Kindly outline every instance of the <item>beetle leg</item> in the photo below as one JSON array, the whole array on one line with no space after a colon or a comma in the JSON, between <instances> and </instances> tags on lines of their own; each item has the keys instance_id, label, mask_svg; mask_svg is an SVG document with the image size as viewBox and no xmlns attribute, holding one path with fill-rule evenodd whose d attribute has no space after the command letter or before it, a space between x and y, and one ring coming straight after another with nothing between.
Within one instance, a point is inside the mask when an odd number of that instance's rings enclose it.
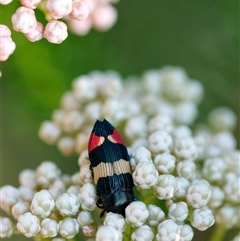
<instances>
[{"instance_id":1,"label":"beetle leg","mask_svg":"<svg viewBox=\"0 0 240 241\"><path fill-rule=\"evenodd\" d=\"M105 210L103 210L100 215L101 219L104 215L105 213Z\"/></svg>"},{"instance_id":2,"label":"beetle leg","mask_svg":"<svg viewBox=\"0 0 240 241\"><path fill-rule=\"evenodd\" d=\"M100 209L104 209L103 205L102 204L102 199L100 197L96 203L97 207L102 208Z\"/></svg>"}]
</instances>

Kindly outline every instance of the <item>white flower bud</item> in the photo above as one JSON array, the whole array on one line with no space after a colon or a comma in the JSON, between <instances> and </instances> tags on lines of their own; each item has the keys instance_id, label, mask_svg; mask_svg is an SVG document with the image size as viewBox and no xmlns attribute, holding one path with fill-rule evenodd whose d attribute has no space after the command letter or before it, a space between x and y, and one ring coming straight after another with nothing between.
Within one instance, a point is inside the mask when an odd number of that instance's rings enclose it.
<instances>
[{"instance_id":1,"label":"white flower bud","mask_svg":"<svg viewBox=\"0 0 240 241\"><path fill-rule=\"evenodd\" d=\"M52 114L52 118L53 122L51 123L53 123L59 127L61 130L63 120L67 112L68 111L66 111L63 109L55 109Z\"/></svg>"},{"instance_id":2,"label":"white flower bud","mask_svg":"<svg viewBox=\"0 0 240 241\"><path fill-rule=\"evenodd\" d=\"M147 162L151 161L151 153L148 149L143 146L141 146L134 149L134 150L131 154L130 164L131 166L132 171L135 171L137 164L141 163L142 162Z\"/></svg>"},{"instance_id":3,"label":"white flower bud","mask_svg":"<svg viewBox=\"0 0 240 241\"><path fill-rule=\"evenodd\" d=\"M125 135L132 140L145 136L146 136L147 130L147 128L146 117L142 115L140 116L141 115L134 117L127 120L124 130Z\"/></svg>"},{"instance_id":4,"label":"white flower bud","mask_svg":"<svg viewBox=\"0 0 240 241\"><path fill-rule=\"evenodd\" d=\"M203 231L207 229L213 225L215 221L214 217L210 209L195 209L192 214L191 217L191 225L201 231Z\"/></svg>"},{"instance_id":5,"label":"white flower bud","mask_svg":"<svg viewBox=\"0 0 240 241\"><path fill-rule=\"evenodd\" d=\"M35 189L37 185L36 180L36 172L33 170L29 169L25 169L21 171L18 178L19 180L20 185L26 187L28 187L32 189Z\"/></svg>"},{"instance_id":6,"label":"white flower bud","mask_svg":"<svg viewBox=\"0 0 240 241\"><path fill-rule=\"evenodd\" d=\"M236 236L230 241L239 241L240 239L240 233L238 233L237 236Z\"/></svg>"},{"instance_id":7,"label":"white flower bud","mask_svg":"<svg viewBox=\"0 0 240 241\"><path fill-rule=\"evenodd\" d=\"M148 189L154 185L157 181L158 176L158 172L152 162L142 162L137 165L135 170L133 173L133 180L135 185L138 186L143 189Z\"/></svg>"},{"instance_id":8,"label":"white flower bud","mask_svg":"<svg viewBox=\"0 0 240 241\"><path fill-rule=\"evenodd\" d=\"M39 138L43 141L50 145L55 144L56 142L59 138L61 134L61 130L54 122L50 121L44 121L41 125L38 132Z\"/></svg>"},{"instance_id":9,"label":"white flower bud","mask_svg":"<svg viewBox=\"0 0 240 241\"><path fill-rule=\"evenodd\" d=\"M91 16L92 18L94 28L98 30L99 31L106 31L112 27L116 21L117 19L117 12L115 8L110 4L104 4L97 7L97 8L93 13Z\"/></svg>"},{"instance_id":10,"label":"white flower bud","mask_svg":"<svg viewBox=\"0 0 240 241\"><path fill-rule=\"evenodd\" d=\"M239 207L234 207L227 204L223 205L225 206L220 207L217 211L215 215L216 221L217 224L223 226L227 229L230 229L234 227L239 226Z\"/></svg>"},{"instance_id":11,"label":"white flower bud","mask_svg":"<svg viewBox=\"0 0 240 241\"><path fill-rule=\"evenodd\" d=\"M117 230L121 231L122 233L125 230L126 226L125 220L124 219L122 215L110 212L106 214L104 221L104 225L107 226L112 226Z\"/></svg>"},{"instance_id":12,"label":"white flower bud","mask_svg":"<svg viewBox=\"0 0 240 241\"><path fill-rule=\"evenodd\" d=\"M191 226L187 224L183 224L185 225L180 225L180 241L192 241L194 234L193 230Z\"/></svg>"},{"instance_id":13,"label":"white flower bud","mask_svg":"<svg viewBox=\"0 0 240 241\"><path fill-rule=\"evenodd\" d=\"M220 181L223 179L226 169L226 165L223 159L222 158L214 157L215 158L210 158L205 161L203 167L202 171L203 175L207 180L211 182Z\"/></svg>"},{"instance_id":14,"label":"white flower bud","mask_svg":"<svg viewBox=\"0 0 240 241\"><path fill-rule=\"evenodd\" d=\"M31 205L31 209L32 213L39 217L44 218L48 217L55 206L55 204L54 199L51 193L47 190L45 190L43 189L35 194L32 201Z\"/></svg>"},{"instance_id":15,"label":"white flower bud","mask_svg":"<svg viewBox=\"0 0 240 241\"><path fill-rule=\"evenodd\" d=\"M13 26L14 30L17 31L24 33L26 33L30 32L32 28L33 28L37 25L37 21L35 16L35 12L31 9L26 7L20 6L12 16L11 19Z\"/></svg>"},{"instance_id":16,"label":"white flower bud","mask_svg":"<svg viewBox=\"0 0 240 241\"><path fill-rule=\"evenodd\" d=\"M150 119L149 124L149 129L150 133L152 133L158 131L166 131L167 133L171 133L173 129L173 123L172 118L166 115L159 114Z\"/></svg>"},{"instance_id":17,"label":"white flower bud","mask_svg":"<svg viewBox=\"0 0 240 241\"><path fill-rule=\"evenodd\" d=\"M225 149L226 150L230 151L236 149L237 143L237 142L232 132L228 131L223 131L219 133L218 133L214 136L213 137L211 141L213 145L217 146L222 149L222 151L223 153Z\"/></svg>"},{"instance_id":18,"label":"white flower bud","mask_svg":"<svg viewBox=\"0 0 240 241\"><path fill-rule=\"evenodd\" d=\"M18 189L10 185L5 185L0 188L0 208L7 213L10 214L12 206L20 200L19 191Z\"/></svg>"},{"instance_id":19,"label":"white flower bud","mask_svg":"<svg viewBox=\"0 0 240 241\"><path fill-rule=\"evenodd\" d=\"M67 26L64 22L56 20L50 20L45 27L43 35L48 41L52 43L59 44L61 43L68 37Z\"/></svg>"},{"instance_id":20,"label":"white flower bud","mask_svg":"<svg viewBox=\"0 0 240 241\"><path fill-rule=\"evenodd\" d=\"M201 101L203 96L204 90L202 83L196 80L192 80L187 84L186 89L186 93L185 98L187 98L187 100L191 101L197 104L199 104Z\"/></svg>"},{"instance_id":21,"label":"white flower bud","mask_svg":"<svg viewBox=\"0 0 240 241\"><path fill-rule=\"evenodd\" d=\"M161 75L159 70L157 69L151 69L144 72L141 79L143 87L148 91L152 93L158 93L160 91L161 87Z\"/></svg>"},{"instance_id":22,"label":"white flower bud","mask_svg":"<svg viewBox=\"0 0 240 241\"><path fill-rule=\"evenodd\" d=\"M147 220L148 224L151 226L155 226L157 225L164 219L165 215L165 214L162 210L162 209L155 205L151 204L147 206L149 212L149 216Z\"/></svg>"},{"instance_id":23,"label":"white flower bud","mask_svg":"<svg viewBox=\"0 0 240 241\"><path fill-rule=\"evenodd\" d=\"M196 172L196 164L191 160L184 160L186 161L182 161L178 163L176 168L177 170L177 172L179 177L183 177L187 179L189 179L193 178Z\"/></svg>"},{"instance_id":24,"label":"white flower bud","mask_svg":"<svg viewBox=\"0 0 240 241\"><path fill-rule=\"evenodd\" d=\"M35 9L41 1L42 0L20 0L21 4L26 7L28 8Z\"/></svg>"},{"instance_id":25,"label":"white flower bud","mask_svg":"<svg viewBox=\"0 0 240 241\"><path fill-rule=\"evenodd\" d=\"M165 152L170 152L173 144L173 142L172 138L167 132L163 131L155 131L150 135L148 140L149 142L149 148L153 153L157 154Z\"/></svg>"},{"instance_id":26,"label":"white flower bud","mask_svg":"<svg viewBox=\"0 0 240 241\"><path fill-rule=\"evenodd\" d=\"M87 145L89 137L90 133L89 135L90 132L86 130L87 131L83 131L78 134L77 135L74 141L75 143L75 150L78 154L84 151L87 147Z\"/></svg>"},{"instance_id":27,"label":"white flower bud","mask_svg":"<svg viewBox=\"0 0 240 241\"><path fill-rule=\"evenodd\" d=\"M35 216L31 214L33 213L28 212L24 214L19 216L17 225L17 229L24 235L28 238L35 236L40 230L41 228L40 229L39 219Z\"/></svg>"},{"instance_id":28,"label":"white flower bud","mask_svg":"<svg viewBox=\"0 0 240 241\"><path fill-rule=\"evenodd\" d=\"M33 197L36 192L35 190L28 187L22 186L20 186L19 189L19 195L21 200L29 203L32 201Z\"/></svg>"},{"instance_id":29,"label":"white flower bud","mask_svg":"<svg viewBox=\"0 0 240 241\"><path fill-rule=\"evenodd\" d=\"M156 195L158 199L163 200L171 199L173 197L176 190L177 184L176 179L173 175L167 174L163 174L165 175L160 175L158 178L158 180L154 187L155 195Z\"/></svg>"},{"instance_id":30,"label":"white flower bud","mask_svg":"<svg viewBox=\"0 0 240 241\"><path fill-rule=\"evenodd\" d=\"M0 236L1 240L3 238L10 238L12 236L14 229L13 225L10 219L6 217L0 217Z\"/></svg>"},{"instance_id":31,"label":"white flower bud","mask_svg":"<svg viewBox=\"0 0 240 241\"><path fill-rule=\"evenodd\" d=\"M56 207L59 212L62 216L72 216L76 214L79 210L80 206L80 204L76 195L68 193L64 193L58 197L56 201Z\"/></svg>"},{"instance_id":32,"label":"white flower bud","mask_svg":"<svg viewBox=\"0 0 240 241\"><path fill-rule=\"evenodd\" d=\"M185 220L187 218L188 214L188 207L186 203L184 202L176 202L178 203L173 203L170 205L168 215L172 220L180 222Z\"/></svg>"},{"instance_id":33,"label":"white flower bud","mask_svg":"<svg viewBox=\"0 0 240 241\"><path fill-rule=\"evenodd\" d=\"M88 164L90 167L90 161L88 157L88 150L83 150L80 155L78 159L78 164L81 169L81 166L86 165Z\"/></svg>"},{"instance_id":34,"label":"white flower bud","mask_svg":"<svg viewBox=\"0 0 240 241\"><path fill-rule=\"evenodd\" d=\"M74 96L72 92L70 91L66 92L62 95L60 102L60 105L63 110L75 110L79 109L80 105L76 98Z\"/></svg>"},{"instance_id":35,"label":"white flower bud","mask_svg":"<svg viewBox=\"0 0 240 241\"><path fill-rule=\"evenodd\" d=\"M175 241L179 241L180 239L180 227L172 220L166 219L168 220L166 220L162 222L158 225L158 234L156 236L157 240L160 241L164 240Z\"/></svg>"},{"instance_id":36,"label":"white flower bud","mask_svg":"<svg viewBox=\"0 0 240 241\"><path fill-rule=\"evenodd\" d=\"M12 0L0 0L0 4L5 5L6 5L12 2Z\"/></svg>"},{"instance_id":37,"label":"white flower bud","mask_svg":"<svg viewBox=\"0 0 240 241\"><path fill-rule=\"evenodd\" d=\"M93 122L97 119L101 118L101 111L102 105L100 101L91 101L91 102L87 104L84 111L84 115L85 119L92 123Z\"/></svg>"},{"instance_id":38,"label":"white flower bud","mask_svg":"<svg viewBox=\"0 0 240 241\"><path fill-rule=\"evenodd\" d=\"M56 19L62 18L67 15L70 14L73 9L73 4L72 0L47 0L46 5L46 9L49 13L51 17L51 18Z\"/></svg>"},{"instance_id":39,"label":"white flower bud","mask_svg":"<svg viewBox=\"0 0 240 241\"><path fill-rule=\"evenodd\" d=\"M205 206L209 201L211 197L211 187L209 183L207 181L203 180L198 180L200 181L197 181L190 186L187 191L187 197L186 195L187 203L189 204L194 208L200 208Z\"/></svg>"},{"instance_id":40,"label":"white flower bud","mask_svg":"<svg viewBox=\"0 0 240 241\"><path fill-rule=\"evenodd\" d=\"M87 183L93 183L93 179L92 172L90 169L90 165L88 164L84 165L83 164L80 168L79 179L80 177L80 185L82 186Z\"/></svg>"},{"instance_id":41,"label":"white flower bud","mask_svg":"<svg viewBox=\"0 0 240 241\"><path fill-rule=\"evenodd\" d=\"M187 137L191 137L192 136L192 132L190 128L191 127L189 127L185 125L182 125L175 127L172 134L173 139L175 143L180 140Z\"/></svg>"},{"instance_id":42,"label":"white flower bud","mask_svg":"<svg viewBox=\"0 0 240 241\"><path fill-rule=\"evenodd\" d=\"M96 236L96 241L120 241L122 240L122 236L121 232L117 230L112 226L100 226L97 231Z\"/></svg>"},{"instance_id":43,"label":"white flower bud","mask_svg":"<svg viewBox=\"0 0 240 241\"><path fill-rule=\"evenodd\" d=\"M86 236L91 236L89 237L95 236L96 232L97 231L95 226L91 225L86 225L82 227L83 234Z\"/></svg>"},{"instance_id":44,"label":"white flower bud","mask_svg":"<svg viewBox=\"0 0 240 241\"><path fill-rule=\"evenodd\" d=\"M105 97L113 97L118 96L122 93L123 89L123 85L122 83L120 74L118 72L114 71L110 70L112 71L107 71L107 72L102 75L104 75L101 83L98 83L98 87L101 94L102 95Z\"/></svg>"},{"instance_id":45,"label":"white flower bud","mask_svg":"<svg viewBox=\"0 0 240 241\"><path fill-rule=\"evenodd\" d=\"M190 125L196 118L198 114L198 110L195 104L196 103L194 103L190 101L184 101L182 102L181 102L175 106L175 119L177 123L181 124L185 124Z\"/></svg>"},{"instance_id":46,"label":"white flower bud","mask_svg":"<svg viewBox=\"0 0 240 241\"><path fill-rule=\"evenodd\" d=\"M208 120L212 128L217 131L228 130L234 130L235 127L237 122L237 118L235 114L232 110L227 107L218 107L211 112L208 118Z\"/></svg>"},{"instance_id":47,"label":"white flower bud","mask_svg":"<svg viewBox=\"0 0 240 241\"><path fill-rule=\"evenodd\" d=\"M43 187L44 188L48 188L50 184L54 182L57 178L58 179L61 173L60 169L56 166L56 164L50 161L44 161L38 166L36 170L37 178L37 183Z\"/></svg>"},{"instance_id":48,"label":"white flower bud","mask_svg":"<svg viewBox=\"0 0 240 241\"><path fill-rule=\"evenodd\" d=\"M175 156L174 156L169 153L162 153L164 154L160 154L156 155L154 159L154 163L159 173L163 173L164 174L173 172L175 168L176 159Z\"/></svg>"},{"instance_id":49,"label":"white flower bud","mask_svg":"<svg viewBox=\"0 0 240 241\"><path fill-rule=\"evenodd\" d=\"M106 118L110 120L113 125L115 125L120 122L126 119L127 118L126 103L124 103L122 99L115 97L110 97L108 98L107 98L102 107L102 115Z\"/></svg>"},{"instance_id":50,"label":"white flower bud","mask_svg":"<svg viewBox=\"0 0 240 241\"><path fill-rule=\"evenodd\" d=\"M61 189L56 188L52 187L54 188L49 188L48 190L51 195L52 195L54 199L55 201L58 197L59 196L63 193Z\"/></svg>"},{"instance_id":51,"label":"white flower bud","mask_svg":"<svg viewBox=\"0 0 240 241\"><path fill-rule=\"evenodd\" d=\"M62 179L61 176L60 178L55 180L49 187L49 189L53 189L54 188L60 190L60 192L64 192L65 190L65 184Z\"/></svg>"},{"instance_id":52,"label":"white flower bud","mask_svg":"<svg viewBox=\"0 0 240 241\"><path fill-rule=\"evenodd\" d=\"M228 152L227 155L224 156L224 159L226 163L228 171L230 171L234 172L240 176L240 168L239 170L240 162L240 150L235 150Z\"/></svg>"},{"instance_id":53,"label":"white flower bud","mask_svg":"<svg viewBox=\"0 0 240 241\"><path fill-rule=\"evenodd\" d=\"M181 177L176 177L177 185L176 191L174 195L174 197L178 198L182 199L180 198L184 198L186 197L187 189L189 188L190 184L189 180L185 179L187 178Z\"/></svg>"},{"instance_id":54,"label":"white flower bud","mask_svg":"<svg viewBox=\"0 0 240 241\"><path fill-rule=\"evenodd\" d=\"M75 153L75 141L72 137L66 136L62 137L58 140L57 146L61 153L66 156L73 155L71 154Z\"/></svg>"},{"instance_id":55,"label":"white flower bud","mask_svg":"<svg viewBox=\"0 0 240 241\"><path fill-rule=\"evenodd\" d=\"M30 211L30 208L28 203L24 202L20 202L22 201L18 202L12 206L11 212L14 218L17 220L19 216L25 213Z\"/></svg>"},{"instance_id":56,"label":"white flower bud","mask_svg":"<svg viewBox=\"0 0 240 241\"><path fill-rule=\"evenodd\" d=\"M59 222L59 232L61 235L63 237L67 239L71 239L77 235L79 231L79 225L76 219L75 219L68 217Z\"/></svg>"},{"instance_id":57,"label":"white flower bud","mask_svg":"<svg viewBox=\"0 0 240 241\"><path fill-rule=\"evenodd\" d=\"M83 120L83 116L79 111L75 110L69 110L71 111L67 111L65 116L64 117L62 121L62 126L61 126L64 132L70 133L76 131L78 131L83 123L84 119Z\"/></svg>"},{"instance_id":58,"label":"white flower bud","mask_svg":"<svg viewBox=\"0 0 240 241\"><path fill-rule=\"evenodd\" d=\"M85 185L80 188L80 192L78 196L79 200L80 200L81 206L83 210L92 211L96 208L96 204L97 198L95 185L90 183L86 183Z\"/></svg>"},{"instance_id":59,"label":"white flower bud","mask_svg":"<svg viewBox=\"0 0 240 241\"><path fill-rule=\"evenodd\" d=\"M218 208L219 207L223 204L224 198L225 197L224 193L221 188L220 188L217 186L212 186L211 184L211 197L208 203L208 206L212 209Z\"/></svg>"},{"instance_id":60,"label":"white flower bud","mask_svg":"<svg viewBox=\"0 0 240 241\"><path fill-rule=\"evenodd\" d=\"M130 224L131 226L135 227L139 227L143 225L147 219L149 215L149 212L146 206L143 202L139 201L133 201L126 207L125 212L126 218L126 222Z\"/></svg>"},{"instance_id":61,"label":"white flower bud","mask_svg":"<svg viewBox=\"0 0 240 241\"><path fill-rule=\"evenodd\" d=\"M79 186L80 186L80 173L78 172L74 174L71 176L72 185L73 184Z\"/></svg>"},{"instance_id":62,"label":"white flower bud","mask_svg":"<svg viewBox=\"0 0 240 241\"><path fill-rule=\"evenodd\" d=\"M140 227L133 232L131 236L131 240L134 241L152 241L154 237L154 233L152 229L148 226L146 225L144 225Z\"/></svg>"},{"instance_id":63,"label":"white flower bud","mask_svg":"<svg viewBox=\"0 0 240 241\"><path fill-rule=\"evenodd\" d=\"M41 40L43 38L43 34L44 28L43 24L39 22L37 22L36 26L31 29L30 32L24 34L27 38L29 41L34 42Z\"/></svg>"},{"instance_id":64,"label":"white flower bud","mask_svg":"<svg viewBox=\"0 0 240 241\"><path fill-rule=\"evenodd\" d=\"M174 150L178 158L180 158L182 160L195 160L198 156L198 150L194 140L190 137L186 137L177 141L176 145Z\"/></svg>"},{"instance_id":65,"label":"white flower bud","mask_svg":"<svg viewBox=\"0 0 240 241\"><path fill-rule=\"evenodd\" d=\"M74 97L78 100L81 101L85 101L90 100L95 98L97 89L96 88L95 82L88 76L83 75L81 76L80 76L74 80L72 85Z\"/></svg>"},{"instance_id":66,"label":"white flower bud","mask_svg":"<svg viewBox=\"0 0 240 241\"><path fill-rule=\"evenodd\" d=\"M93 220L91 212L87 211L83 211L79 212L77 219L78 222L81 228L82 227L89 225L93 223Z\"/></svg>"},{"instance_id":67,"label":"white flower bud","mask_svg":"<svg viewBox=\"0 0 240 241\"><path fill-rule=\"evenodd\" d=\"M79 192L80 188L78 185L71 185L71 187L70 185L66 191L68 193L69 193L73 194L77 196Z\"/></svg>"},{"instance_id":68,"label":"white flower bud","mask_svg":"<svg viewBox=\"0 0 240 241\"><path fill-rule=\"evenodd\" d=\"M44 238L48 238L57 236L57 235L59 228L59 224L54 220L47 218L46 218L42 220L41 224L41 228L40 232L41 234Z\"/></svg>"},{"instance_id":69,"label":"white flower bud","mask_svg":"<svg viewBox=\"0 0 240 241\"><path fill-rule=\"evenodd\" d=\"M239 190L240 184L240 177L236 177L227 181L223 188L224 190L226 200L230 201L231 203L238 204L240 203L240 188Z\"/></svg>"}]
</instances>

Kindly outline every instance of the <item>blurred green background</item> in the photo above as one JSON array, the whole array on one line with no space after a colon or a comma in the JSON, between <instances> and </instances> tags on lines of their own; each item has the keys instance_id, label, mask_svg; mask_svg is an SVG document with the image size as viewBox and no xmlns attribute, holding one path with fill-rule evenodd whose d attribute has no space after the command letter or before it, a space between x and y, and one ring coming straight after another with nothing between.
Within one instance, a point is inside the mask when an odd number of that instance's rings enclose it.
<instances>
[{"instance_id":1,"label":"blurred green background","mask_svg":"<svg viewBox=\"0 0 240 241\"><path fill-rule=\"evenodd\" d=\"M1 186L7 184L18 186L18 173L25 168L35 168L44 160L54 161L64 172L72 174L78 170L77 157L63 157L55 147L48 146L39 140L37 133L42 121L50 118L52 111L59 106L59 99L63 92L71 88L71 82L74 77L87 73L92 70L104 70L113 69L120 72L123 78L133 74L140 75L144 70L162 67L166 65L181 66L185 69L190 77L201 81L205 89L205 96L200 108L200 120L204 121L210 110L218 106L229 106L239 115L240 94L239 71L239 1L235 0L197 0L193 1L181 0L176 1L172 0L135 0L125 1L121 0L116 6L119 15L117 23L110 31L103 33L92 30L87 36L81 37L71 34L62 45L54 45L44 40L34 43L29 42L21 33L12 32L12 37L17 45L15 52L7 61L1 64L1 70L3 74L1 81L1 136ZM1 23L11 26L10 17L19 5L19 1L14 1L9 5L1 7ZM45 17L39 12L37 18L43 22ZM239 122L235 135L239 142ZM17 237L10 240L27 240L29 239Z\"/></svg>"}]
</instances>

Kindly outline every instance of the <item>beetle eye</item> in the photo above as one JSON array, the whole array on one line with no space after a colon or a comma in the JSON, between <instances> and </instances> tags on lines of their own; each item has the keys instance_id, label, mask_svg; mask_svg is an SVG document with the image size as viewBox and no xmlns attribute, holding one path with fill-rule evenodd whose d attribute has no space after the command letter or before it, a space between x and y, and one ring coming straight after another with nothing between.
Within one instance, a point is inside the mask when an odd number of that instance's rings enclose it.
<instances>
[{"instance_id":1,"label":"beetle eye","mask_svg":"<svg viewBox=\"0 0 240 241\"><path fill-rule=\"evenodd\" d=\"M114 129L113 133L110 135L108 135L109 142L110 140L113 144L114 143L125 145L123 140L119 133L115 130L117 129Z\"/></svg>"}]
</instances>

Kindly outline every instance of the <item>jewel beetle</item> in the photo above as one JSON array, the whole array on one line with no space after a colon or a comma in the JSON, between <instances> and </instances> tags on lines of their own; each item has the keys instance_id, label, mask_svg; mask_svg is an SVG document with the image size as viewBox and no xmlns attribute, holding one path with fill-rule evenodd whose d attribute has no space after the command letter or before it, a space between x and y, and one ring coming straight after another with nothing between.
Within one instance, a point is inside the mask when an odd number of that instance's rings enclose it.
<instances>
[{"instance_id":1,"label":"jewel beetle","mask_svg":"<svg viewBox=\"0 0 240 241\"><path fill-rule=\"evenodd\" d=\"M94 183L96 186L96 194L100 197L96 203L97 207L104 209L100 216L103 216L105 211L121 214L125 217L125 209L134 199L133 187L134 187L130 164L129 162L130 158L126 147L122 138L115 128L105 119L102 121L97 120L94 126L88 142L88 150L90 162L91 163L90 168L93 174Z\"/></svg>"}]
</instances>

